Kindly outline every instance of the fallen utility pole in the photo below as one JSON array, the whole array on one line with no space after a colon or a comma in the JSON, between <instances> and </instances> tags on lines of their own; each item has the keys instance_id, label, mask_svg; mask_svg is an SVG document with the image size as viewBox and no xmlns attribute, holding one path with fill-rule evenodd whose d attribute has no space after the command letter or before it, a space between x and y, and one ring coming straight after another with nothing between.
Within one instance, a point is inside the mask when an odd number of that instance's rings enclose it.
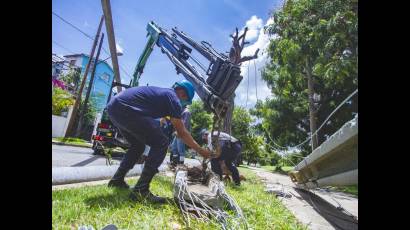
<instances>
[{"instance_id":1,"label":"fallen utility pole","mask_svg":"<svg viewBox=\"0 0 410 230\"><path fill-rule=\"evenodd\" d=\"M104 38L104 33L102 33L99 45L94 63L93 68L89 82L85 99L81 110L80 111L79 122L77 128L77 136L79 136L81 132L82 126L84 121L84 117L83 117L86 112L88 108L88 103L92 88L94 81L95 76L96 68L99 63L99 59L100 53L102 46Z\"/></svg>"},{"instance_id":2,"label":"fallen utility pole","mask_svg":"<svg viewBox=\"0 0 410 230\"><path fill-rule=\"evenodd\" d=\"M88 62L86 66L81 84L78 92L77 95L70 118L65 135L65 138L72 136L73 136L75 129L76 119L77 121L78 110L81 102L81 98L84 87L87 77L89 70L94 54L97 44L102 25L105 16L101 16L100 22L97 31L93 44L90 54Z\"/></svg>"},{"instance_id":3,"label":"fallen utility pole","mask_svg":"<svg viewBox=\"0 0 410 230\"><path fill-rule=\"evenodd\" d=\"M117 83L121 83L117 53L116 48L115 36L114 32L112 16L110 2L109 0L101 0L103 12L105 17L105 22L108 39L109 46L112 63L113 68L114 72L114 76L115 80ZM118 93L122 91L122 90L121 86L117 86L117 91Z\"/></svg>"},{"instance_id":4,"label":"fallen utility pole","mask_svg":"<svg viewBox=\"0 0 410 230\"><path fill-rule=\"evenodd\" d=\"M357 185L358 179L358 115L355 118L345 124L337 131L318 147L294 168L289 174L293 182L300 188L313 188L329 186L338 186Z\"/></svg>"}]
</instances>

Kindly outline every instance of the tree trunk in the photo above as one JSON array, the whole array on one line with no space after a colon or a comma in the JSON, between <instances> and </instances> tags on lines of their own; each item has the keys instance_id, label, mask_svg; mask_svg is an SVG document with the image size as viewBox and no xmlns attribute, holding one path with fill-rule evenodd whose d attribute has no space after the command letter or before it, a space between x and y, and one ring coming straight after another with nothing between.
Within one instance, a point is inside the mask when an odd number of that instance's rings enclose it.
<instances>
[{"instance_id":1,"label":"tree trunk","mask_svg":"<svg viewBox=\"0 0 410 230\"><path fill-rule=\"evenodd\" d=\"M233 93L231 97L230 97L228 101L229 103L229 107L228 107L226 115L224 119L223 130L223 132L227 133L231 135L233 134L231 134L232 116L233 118L234 103L235 93Z\"/></svg>"},{"instance_id":2,"label":"tree trunk","mask_svg":"<svg viewBox=\"0 0 410 230\"><path fill-rule=\"evenodd\" d=\"M306 72L308 83L309 103L309 108L310 126L310 130L311 134L315 133L317 129L317 118L316 114L317 112L314 105L314 100L313 96L315 92L314 91L314 85L311 72L311 68L308 60L306 63ZM312 151L317 148L318 144L317 133L312 136Z\"/></svg>"}]
</instances>

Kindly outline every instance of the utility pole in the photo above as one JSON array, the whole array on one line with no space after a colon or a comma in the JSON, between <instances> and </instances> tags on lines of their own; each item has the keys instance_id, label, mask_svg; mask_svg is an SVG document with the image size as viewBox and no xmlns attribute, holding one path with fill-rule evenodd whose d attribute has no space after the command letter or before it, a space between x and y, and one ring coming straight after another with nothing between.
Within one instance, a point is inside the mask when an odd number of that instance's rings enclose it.
<instances>
[{"instance_id":1,"label":"utility pole","mask_svg":"<svg viewBox=\"0 0 410 230\"><path fill-rule=\"evenodd\" d=\"M112 58L112 62L114 73L114 77L116 82L121 83L117 53L116 48L115 36L114 32L112 16L110 2L109 0L101 0L103 12L104 13L106 24L105 22L107 34L110 52L110 54ZM117 91L119 94L122 90L121 86L117 86Z\"/></svg>"},{"instance_id":2,"label":"utility pole","mask_svg":"<svg viewBox=\"0 0 410 230\"><path fill-rule=\"evenodd\" d=\"M104 18L104 16L101 16L100 22L97 31L93 44L90 54L88 62L85 69L83 77L77 97L73 106L72 114L71 114L70 118L65 135L66 138L72 136L73 136L75 129L75 123L77 118L78 112L79 107L81 102L81 98L84 87L87 77L89 70L94 54L99 37L99 36Z\"/></svg>"},{"instance_id":3,"label":"utility pole","mask_svg":"<svg viewBox=\"0 0 410 230\"><path fill-rule=\"evenodd\" d=\"M317 111L314 105L314 83L312 78L310 64L308 60L306 62L306 74L308 82L309 105L310 128L310 131L312 136L311 141L312 139L312 151L315 150L318 146L318 142L317 133L315 133L317 129L317 125L316 121L317 121L316 117Z\"/></svg>"},{"instance_id":4,"label":"utility pole","mask_svg":"<svg viewBox=\"0 0 410 230\"><path fill-rule=\"evenodd\" d=\"M80 135L84 120L84 114L87 110L88 106L88 103L90 95L94 81L96 68L97 66L100 62L98 61L99 59L100 53L102 46L104 38L104 33L102 33L97 52L93 67L87 90L83 105L81 110L80 111L79 122L77 128L77 136L79 136Z\"/></svg>"}]
</instances>

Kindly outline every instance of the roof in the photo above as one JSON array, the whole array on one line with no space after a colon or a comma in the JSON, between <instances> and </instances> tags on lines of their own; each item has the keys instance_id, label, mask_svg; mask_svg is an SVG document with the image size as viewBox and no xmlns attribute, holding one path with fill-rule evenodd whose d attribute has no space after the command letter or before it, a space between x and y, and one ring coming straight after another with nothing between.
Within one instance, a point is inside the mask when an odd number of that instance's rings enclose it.
<instances>
[{"instance_id":1,"label":"roof","mask_svg":"<svg viewBox=\"0 0 410 230\"><path fill-rule=\"evenodd\" d=\"M62 57L69 58L74 57L72 58L83 56L89 58L89 55L82 53L78 54L75 54L65 55ZM99 59L98 61L101 62L105 63L110 69L114 72L111 66L107 61Z\"/></svg>"},{"instance_id":2,"label":"roof","mask_svg":"<svg viewBox=\"0 0 410 230\"><path fill-rule=\"evenodd\" d=\"M52 62L57 63L61 63L65 62L65 58L58 55L54 53L52 53Z\"/></svg>"}]
</instances>

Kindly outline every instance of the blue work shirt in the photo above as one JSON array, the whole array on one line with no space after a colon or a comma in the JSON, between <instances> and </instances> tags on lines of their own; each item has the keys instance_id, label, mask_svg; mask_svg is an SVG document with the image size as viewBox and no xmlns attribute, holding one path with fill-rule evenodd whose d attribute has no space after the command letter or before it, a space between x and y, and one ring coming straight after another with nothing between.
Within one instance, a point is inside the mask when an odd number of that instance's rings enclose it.
<instances>
[{"instance_id":1,"label":"blue work shirt","mask_svg":"<svg viewBox=\"0 0 410 230\"><path fill-rule=\"evenodd\" d=\"M179 98L177 96L174 90L169 88L162 88L154 86L141 86L137 87L133 87L125 90L120 93L112 99L115 100L121 104L140 114L145 116L149 116L153 118L159 118L163 117L168 116L175 118L181 119L182 115L182 109Z\"/></svg>"}]
</instances>

